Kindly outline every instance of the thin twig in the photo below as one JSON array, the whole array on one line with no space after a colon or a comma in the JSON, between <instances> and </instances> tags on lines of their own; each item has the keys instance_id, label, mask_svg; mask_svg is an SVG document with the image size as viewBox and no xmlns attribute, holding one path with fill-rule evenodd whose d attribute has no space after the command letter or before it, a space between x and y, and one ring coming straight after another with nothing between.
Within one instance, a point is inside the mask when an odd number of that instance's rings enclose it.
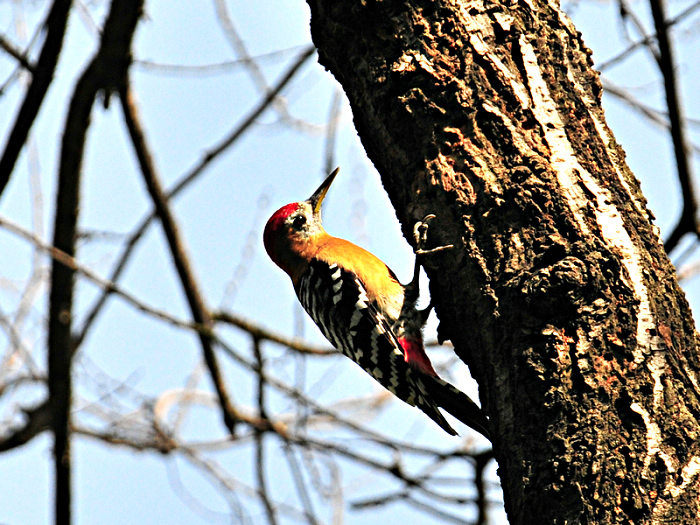
<instances>
[{"instance_id":1,"label":"thin twig","mask_svg":"<svg viewBox=\"0 0 700 525\"><path fill-rule=\"evenodd\" d=\"M159 450L160 444L156 440L144 441L136 441L116 435L112 432L100 431L77 425L72 430L77 434L115 446L124 446L137 451L155 451L163 453L176 453L191 461L193 465L202 468L203 472L211 477L220 487L224 495L236 494L241 492L249 496L259 497L258 490L230 477L221 467L218 463L203 456L197 448L171 439L167 450ZM292 506L283 502L279 502L274 505L280 512L298 521L304 520L304 513ZM229 438L226 443L231 443Z\"/></svg>"},{"instance_id":2,"label":"thin twig","mask_svg":"<svg viewBox=\"0 0 700 525\"><path fill-rule=\"evenodd\" d=\"M228 9L227 3L223 0L214 0L216 14L217 20L223 31L226 38L236 54L249 74L256 88L263 93L267 94L270 90L262 70L259 66L256 59L250 55L243 40L237 30ZM303 129L308 127L308 123L300 119L296 119L289 113L286 100L279 96L275 96L272 102L272 107L278 114L283 122L287 123L299 129Z\"/></svg>"},{"instance_id":3,"label":"thin twig","mask_svg":"<svg viewBox=\"0 0 700 525\"><path fill-rule=\"evenodd\" d=\"M34 73L35 66L29 63L26 54L20 51L2 35L0 35L0 46L3 50L14 58L23 68L31 73Z\"/></svg>"},{"instance_id":4,"label":"thin twig","mask_svg":"<svg viewBox=\"0 0 700 525\"><path fill-rule=\"evenodd\" d=\"M242 491L251 496L259 496L259 491L245 484L226 475L219 465L210 459L204 457L195 450L193 450L188 447L184 447L179 451L183 454L196 465L200 465L216 481L227 494L237 494ZM298 509L290 505L283 502L276 502L275 507L282 513L297 521L303 520L303 513ZM233 523L240 523L240 520L234 520Z\"/></svg>"},{"instance_id":5,"label":"thin twig","mask_svg":"<svg viewBox=\"0 0 700 525\"><path fill-rule=\"evenodd\" d=\"M324 176L332 171L336 166L335 155L335 151L337 136L337 132L342 100L342 92L338 87L334 92L329 111L327 122L327 130L324 150L325 148Z\"/></svg>"},{"instance_id":6,"label":"thin twig","mask_svg":"<svg viewBox=\"0 0 700 525\"><path fill-rule=\"evenodd\" d=\"M148 305L113 282L101 277L87 267L80 265L74 257L44 242L31 232L1 216L0 217L0 226L32 243L38 249L50 255L53 259L70 268L104 290L117 295L140 311L180 328L198 330L204 330L204 328L193 323L178 318L164 311Z\"/></svg>"},{"instance_id":7,"label":"thin twig","mask_svg":"<svg viewBox=\"0 0 700 525\"><path fill-rule=\"evenodd\" d=\"M442 510L426 502L417 499L409 495L407 500L413 507L426 513L432 517L439 517L442 521L463 525L467 525L473 522L465 520L462 516L455 515Z\"/></svg>"},{"instance_id":8,"label":"thin twig","mask_svg":"<svg viewBox=\"0 0 700 525\"><path fill-rule=\"evenodd\" d=\"M240 258L233 270L230 278L225 286L220 305L227 304L231 305L235 297L239 288L246 278L259 247L260 235L260 223L267 218L269 199L266 191L263 191L258 198L255 213L249 213L248 218L251 219L252 224L247 233L240 252Z\"/></svg>"},{"instance_id":9,"label":"thin twig","mask_svg":"<svg viewBox=\"0 0 700 525\"><path fill-rule=\"evenodd\" d=\"M636 29L651 54L657 63L660 64L661 57L655 45L656 44L655 39L649 36L643 23L626 0L618 0L621 15L623 23L623 29L626 33L626 27L624 27L624 21L629 20Z\"/></svg>"},{"instance_id":10,"label":"thin twig","mask_svg":"<svg viewBox=\"0 0 700 525\"><path fill-rule=\"evenodd\" d=\"M602 78L602 82L605 93L614 97L626 104L631 108L638 112L652 123L670 132L671 127L669 121L667 112L660 111L641 102L633 96L627 91L613 84L606 78ZM690 143L689 146L694 153L700 153L700 145Z\"/></svg>"},{"instance_id":11,"label":"thin twig","mask_svg":"<svg viewBox=\"0 0 700 525\"><path fill-rule=\"evenodd\" d=\"M291 445L285 444L284 450L287 460L298 495L303 507L307 521L312 525L318 525L319 521L315 514L310 496L300 467L296 457L295 452Z\"/></svg>"},{"instance_id":12,"label":"thin twig","mask_svg":"<svg viewBox=\"0 0 700 525\"><path fill-rule=\"evenodd\" d=\"M268 418L265 406L265 377L264 362L262 354L261 345L260 341L256 336L251 337L252 341L253 354L255 358L257 382L257 391L256 395L259 415L263 420Z\"/></svg>"},{"instance_id":13,"label":"thin twig","mask_svg":"<svg viewBox=\"0 0 700 525\"><path fill-rule=\"evenodd\" d=\"M638 49L644 46L648 46L656 37L655 33L639 40L630 45L625 49L616 55L597 65L597 69L601 72L616 65L626 59L631 54ZM666 24L667 29L682 21L700 7L700 0L685 9L673 18L669 19Z\"/></svg>"},{"instance_id":14,"label":"thin twig","mask_svg":"<svg viewBox=\"0 0 700 525\"><path fill-rule=\"evenodd\" d=\"M229 324L247 332L259 340L267 340L287 347L300 353L318 356L325 356L338 355L338 351L334 349L326 347L319 347L311 345L298 338L290 338L269 330L241 317L229 312L215 312L211 315L213 320L224 323Z\"/></svg>"},{"instance_id":15,"label":"thin twig","mask_svg":"<svg viewBox=\"0 0 700 525\"><path fill-rule=\"evenodd\" d=\"M141 70L166 75L173 75L179 77L186 75L196 76L200 78L207 75L215 75L235 70L245 65L246 60L242 59L232 60L206 64L169 64L146 60L134 60L134 67ZM297 45L292 47L277 50L249 57L249 59L257 62L266 61L275 61L283 58L297 51L301 48L306 46Z\"/></svg>"},{"instance_id":16,"label":"thin twig","mask_svg":"<svg viewBox=\"0 0 700 525\"><path fill-rule=\"evenodd\" d=\"M177 186L172 190L175 191L178 186L188 184L192 178L196 177L211 161L219 155L238 139L273 102L281 91L310 57L316 52L314 46L309 46L300 55L274 88L269 91L255 110L251 112L236 130L218 144L218 145L207 151L202 159L191 171L189 175L185 176Z\"/></svg>"},{"instance_id":17,"label":"thin twig","mask_svg":"<svg viewBox=\"0 0 700 525\"><path fill-rule=\"evenodd\" d=\"M277 518L275 509L271 502L265 474L266 468L264 455L265 451L264 430L257 428L255 430L255 441L256 473L257 487L260 499L265 509L268 522L271 525L277 525ZM252 336L252 341L253 353L256 361L257 391L257 400L259 417L264 420L268 419L267 412L265 406L265 379L264 362L261 349L260 341L256 338Z\"/></svg>"},{"instance_id":18,"label":"thin twig","mask_svg":"<svg viewBox=\"0 0 700 525\"><path fill-rule=\"evenodd\" d=\"M44 30L44 25L40 24L37 25L28 41L26 41L26 29L23 24L27 21L23 18L17 20L15 24L18 37L25 42L23 55L28 57L35 44ZM0 85L0 96L4 94L11 84L17 79L27 80L23 84L25 87L29 85L29 79L21 75L22 71L27 71L19 62L14 69ZM36 68L36 63L31 63L32 71Z\"/></svg>"}]
</instances>

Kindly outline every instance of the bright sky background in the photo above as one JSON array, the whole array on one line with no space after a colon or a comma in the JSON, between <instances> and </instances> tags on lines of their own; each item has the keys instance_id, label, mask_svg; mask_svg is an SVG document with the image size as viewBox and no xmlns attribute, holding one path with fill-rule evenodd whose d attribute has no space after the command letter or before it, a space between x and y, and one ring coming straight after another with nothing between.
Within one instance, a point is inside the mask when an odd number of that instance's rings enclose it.
<instances>
[{"instance_id":1,"label":"bright sky background","mask_svg":"<svg viewBox=\"0 0 700 525\"><path fill-rule=\"evenodd\" d=\"M324 126L337 84L313 58L286 94L292 114L318 126L300 133L278 123L276 115L269 110L247 137L214 163L194 186L176 199L175 210L205 295L214 307L223 306L287 335L305 335L320 344L324 341L308 319L301 334L297 327L294 295L287 279L265 256L260 233L267 217L282 204L308 197L324 174ZM74 515L76 524L166 523L171 524L229 523L228 506L213 486L184 462L79 438L74 440ZM202 76L166 73L137 63L131 70L142 115L161 176L169 188L244 117L261 95L243 68ZM196 338L144 316L119 299L113 299L81 350L75 374L99 378L101 371L148 396L179 388L201 360ZM56 166L68 98L97 41L90 16L102 19L104 1L82 13L74 9L56 77L32 134L36 157L24 153L0 202L0 213L50 240ZM355 134L349 108L344 100L335 157L342 170L326 202L326 229L359 243L386 261L404 281L409 279L413 260L378 178ZM119 104L114 99L108 110L95 106L83 170L81 225L92 230L126 233L151 209L125 133ZM137 32L135 58L165 64L211 64L236 59L215 18L215 2L179 2L151 0ZM608 123L628 154L628 163L639 178L662 233L667 234L680 213L680 200L670 142L665 132L608 95L605 99ZM289 51L259 61L269 85L274 83L310 40L306 3L268 0L255 2L228 2L232 17L252 56L284 49ZM52 515L51 438L46 433L26 446L0 456L0 524L28 525L48 523ZM125 289L182 318L189 317L157 224L140 246L122 282ZM615 3L583 1L569 10L599 64L625 47ZM0 229L0 307L3 312L16 307L17 291L28 274L31 251L27 243ZM629 60L606 73L606 77L658 109L663 106L660 78L642 49ZM700 115L697 93L700 62L697 45L700 19L696 15L675 32L687 114ZM342 398L368 379L338 360L314 364L306 386L324 402ZM45 14L47 2L0 2L0 32L21 45L23 26L31 33ZM426 426L414 437L415 411L396 403L377 425L424 443L443 439L448 447L459 443ZM394 505L378 510L345 513L345 524L370 524L389 518L414 523L433 523L428 516L411 514L402 505ZM83 244L80 260L106 277L119 244L108 241ZM23 92L16 85L0 98L2 144ZM23 336L28 347L44 345L41 322L46 299L39 299ZM350 469L344 477L352 498L372 494L371 473ZM218 414L205 413L194 416L189 435L204 437L221 433ZM43 215L33 219L29 167L36 159L44 207ZM16 402L28 406L43 393L28 389L9 403L0 397L0 421L4 421ZM248 379L222 357L232 392L252 391ZM250 471L250 455L232 453L218 458L231 470ZM96 287L80 281L77 310L83 314L95 295ZM293 488L276 479L271 467L270 481L280 498L295 501ZM93 401L101 386L82 379L78 387L82 398ZM684 283L692 304L698 305L700 278ZM14 62L0 52L0 80L14 69ZM247 352L248 341L233 330L226 332L232 344ZM262 510L250 506L251 523L263 523ZM671 15L694 2L671 1ZM634 2L650 28L646 3ZM280 447L269 446L268 461L273 464ZM434 338L434 321L428 329L428 338ZM185 498L177 480L187 485ZM210 390L206 378L200 388Z\"/></svg>"}]
</instances>

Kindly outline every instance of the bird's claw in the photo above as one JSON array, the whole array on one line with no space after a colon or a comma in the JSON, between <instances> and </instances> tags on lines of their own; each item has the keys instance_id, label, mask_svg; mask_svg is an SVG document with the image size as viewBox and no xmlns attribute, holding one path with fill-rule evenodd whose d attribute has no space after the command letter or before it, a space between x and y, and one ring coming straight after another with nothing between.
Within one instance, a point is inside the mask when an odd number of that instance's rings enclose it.
<instances>
[{"instance_id":1,"label":"bird's claw","mask_svg":"<svg viewBox=\"0 0 700 525\"><path fill-rule=\"evenodd\" d=\"M423 248L427 241L427 234L429 226L429 222L436 218L436 214L427 214L422 220L417 222L414 226L413 232L416 249L413 251L417 255L426 255L453 248L455 246L451 244L428 249Z\"/></svg>"}]
</instances>

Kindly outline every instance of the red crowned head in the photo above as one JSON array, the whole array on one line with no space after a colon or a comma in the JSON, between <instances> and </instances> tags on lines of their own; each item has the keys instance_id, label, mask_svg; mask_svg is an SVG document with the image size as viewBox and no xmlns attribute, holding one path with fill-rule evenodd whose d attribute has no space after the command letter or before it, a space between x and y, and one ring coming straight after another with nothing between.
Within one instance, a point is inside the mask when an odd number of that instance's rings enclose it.
<instances>
[{"instance_id":1,"label":"red crowned head","mask_svg":"<svg viewBox=\"0 0 700 525\"><path fill-rule=\"evenodd\" d=\"M326 233L322 226L321 213L323 200L340 168L336 168L321 184L308 200L287 204L276 211L267 222L264 230L263 239L265 248L271 259L294 279L293 271L305 254L305 250L317 235Z\"/></svg>"}]
</instances>

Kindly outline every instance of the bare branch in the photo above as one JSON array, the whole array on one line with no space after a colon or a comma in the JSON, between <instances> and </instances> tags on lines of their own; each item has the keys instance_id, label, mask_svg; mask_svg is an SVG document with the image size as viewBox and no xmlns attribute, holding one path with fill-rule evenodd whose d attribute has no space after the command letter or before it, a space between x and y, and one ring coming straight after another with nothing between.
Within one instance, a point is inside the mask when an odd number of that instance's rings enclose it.
<instances>
[{"instance_id":1,"label":"bare branch","mask_svg":"<svg viewBox=\"0 0 700 525\"><path fill-rule=\"evenodd\" d=\"M281 91L310 57L316 52L314 46L309 46L303 51L274 88L268 91L260 103L244 120L232 133L204 155L203 159L181 181L173 190L174 192L179 186L188 184L190 180L194 178L213 160L236 141L275 100L278 95Z\"/></svg>"},{"instance_id":2,"label":"bare branch","mask_svg":"<svg viewBox=\"0 0 700 525\"><path fill-rule=\"evenodd\" d=\"M265 451L264 431L260 429L255 429L255 453L257 489L262 503L265 509L268 522L271 525L277 525L277 518L275 509L271 502L269 491L267 484L265 470L266 468L264 455ZM263 360L259 341L253 337L253 349L256 360L257 372L257 392L258 412L261 419L267 419L267 415L265 407L265 377Z\"/></svg>"},{"instance_id":3,"label":"bare branch","mask_svg":"<svg viewBox=\"0 0 700 525\"><path fill-rule=\"evenodd\" d=\"M291 445L287 444L284 448L285 454L299 498L302 503L307 521L312 525L317 525L319 523L314 511L312 502L300 467L296 457L295 452Z\"/></svg>"},{"instance_id":4,"label":"bare branch","mask_svg":"<svg viewBox=\"0 0 700 525\"><path fill-rule=\"evenodd\" d=\"M190 330L209 331L203 326L193 322L188 322L147 304L115 283L101 277L88 268L79 264L75 258L47 244L30 232L0 215L0 226L32 243L35 247L94 283L105 291L116 295L140 311L177 327ZM226 312L217 312L212 315L212 320L232 325L237 327L262 341L267 340L287 347L300 353L321 356L330 356L338 353L335 349L319 347L307 344L303 340L296 338L289 338L272 331L232 313Z\"/></svg>"},{"instance_id":5,"label":"bare branch","mask_svg":"<svg viewBox=\"0 0 700 525\"><path fill-rule=\"evenodd\" d=\"M54 0L45 24L47 29L45 41L36 66L33 70L32 81L28 88L16 119L8 138L0 162L0 196L8 182L20 152L41 106L45 95L52 80L54 72L61 50L71 3L71 0Z\"/></svg>"},{"instance_id":6,"label":"bare branch","mask_svg":"<svg viewBox=\"0 0 700 525\"><path fill-rule=\"evenodd\" d=\"M235 326L247 332L257 339L270 341L287 347L300 353L321 356L339 355L336 349L312 346L297 338L289 338L274 332L241 317L229 312L215 312L211 315L213 320L221 322Z\"/></svg>"},{"instance_id":7,"label":"bare branch","mask_svg":"<svg viewBox=\"0 0 700 525\"><path fill-rule=\"evenodd\" d=\"M232 133L217 146L208 152L200 162L184 176L180 180L166 195L168 200L174 198L200 175L209 164L238 140L252 125L255 121L269 106L275 97L294 77L301 67L313 54L315 47L309 45L291 66L272 90L263 98L255 109L236 127ZM156 216L155 211L145 217L128 240L108 281L116 283L124 270L134 249ZM82 328L76 337L76 347L81 344L112 290L106 289L97 300L87 316Z\"/></svg>"},{"instance_id":8,"label":"bare branch","mask_svg":"<svg viewBox=\"0 0 700 525\"><path fill-rule=\"evenodd\" d=\"M326 416L335 423L355 432L363 438L376 444L394 450L398 449L418 454L450 457L464 455L469 457L470 453L461 448L444 452L419 446L393 438L389 439L374 431L356 422L344 418L336 412L324 406L307 396L302 392L263 372L266 383L293 399L297 400L310 407L318 414ZM234 361L252 371L256 370L255 364L241 355L223 340L217 339L218 344Z\"/></svg>"},{"instance_id":9,"label":"bare branch","mask_svg":"<svg viewBox=\"0 0 700 525\"><path fill-rule=\"evenodd\" d=\"M150 60L134 60L134 66L138 69L164 75L172 75L180 77L184 75L188 75L200 77L208 75L215 75L235 70L245 66L247 60L253 60L259 62L268 60L271 61L285 57L307 46L294 46L289 48L276 50L271 52L248 57L248 59L240 59L207 64L196 64L192 65L176 64L168 64L157 62Z\"/></svg>"},{"instance_id":10,"label":"bare branch","mask_svg":"<svg viewBox=\"0 0 700 525\"><path fill-rule=\"evenodd\" d=\"M53 246L71 257L75 255L76 230L79 207L80 174L91 110L98 91L103 90L106 97L124 81L131 56L130 47L142 7L142 0L113 0L105 24L99 50L78 81L72 96L64 129L58 178ZM71 509L70 464L70 411L72 392L71 367L74 347L71 332L73 311L74 269L54 259L52 263L48 329L48 375L49 397L53 419L55 469L56 473L55 516L57 523L70 523ZM55 44L60 51L60 41Z\"/></svg>"},{"instance_id":11,"label":"bare branch","mask_svg":"<svg viewBox=\"0 0 700 525\"><path fill-rule=\"evenodd\" d=\"M262 92L267 94L270 90L264 75L256 60L249 54L244 42L236 29L234 22L229 13L227 3L222 0L214 0L217 19L224 32L225 36L249 73L255 86ZM294 118L288 111L286 100L276 95L271 102L274 109L279 115L282 121L286 122L299 129L308 127L307 123L299 119Z\"/></svg>"},{"instance_id":12,"label":"bare branch","mask_svg":"<svg viewBox=\"0 0 700 525\"><path fill-rule=\"evenodd\" d=\"M683 196L683 209L678 223L664 244L667 253L674 249L683 235L692 232L700 235L700 230L696 217L698 207L691 165L685 120L681 107L680 93L676 77L674 51L669 37L665 14L664 0L649 0L656 30L661 60L659 65L664 81L670 123L679 180Z\"/></svg>"},{"instance_id":13,"label":"bare branch","mask_svg":"<svg viewBox=\"0 0 700 525\"><path fill-rule=\"evenodd\" d=\"M101 277L88 268L79 264L76 259L63 251L47 244L30 232L5 218L0 216L0 226L32 243L35 247L51 256L55 260L83 276L103 289L120 297L140 311L173 325L181 328L198 330L203 328L193 323L182 320L162 310L152 307L121 288L116 284Z\"/></svg>"},{"instance_id":14,"label":"bare branch","mask_svg":"<svg viewBox=\"0 0 700 525\"><path fill-rule=\"evenodd\" d=\"M624 50L611 58L597 65L597 69L601 72L620 63L635 51L643 46L647 46L652 43L656 36L654 33L653 35L649 35L633 43ZM700 7L700 0L685 9L673 18L669 19L666 24L666 27L669 28L684 20L688 17Z\"/></svg>"},{"instance_id":15,"label":"bare branch","mask_svg":"<svg viewBox=\"0 0 700 525\"><path fill-rule=\"evenodd\" d=\"M27 419L24 425L16 429L10 434L0 439L0 453L24 445L39 434L51 428L52 415L51 410L51 403L47 400L35 407L30 409L24 409L23 411Z\"/></svg>"},{"instance_id":16,"label":"bare branch","mask_svg":"<svg viewBox=\"0 0 700 525\"><path fill-rule=\"evenodd\" d=\"M657 43L647 33L643 23L629 4L627 0L618 0L620 14L624 22L625 20L629 20L643 38L642 39L644 42L650 53L658 64L660 64L661 57L655 45Z\"/></svg>"},{"instance_id":17,"label":"bare branch","mask_svg":"<svg viewBox=\"0 0 700 525\"><path fill-rule=\"evenodd\" d=\"M666 130L671 130L667 112L660 111L645 104L638 100L630 93L624 89L615 85L608 78L602 78L602 82L605 93L614 97L623 102L646 118L652 123ZM693 152L700 153L700 146L693 144L689 144Z\"/></svg>"},{"instance_id":18,"label":"bare branch","mask_svg":"<svg viewBox=\"0 0 700 525\"><path fill-rule=\"evenodd\" d=\"M230 433L235 433L236 420L235 411L226 387L214 350L213 339L208 333L212 326L212 319L200 291L181 239L180 233L168 203L168 199L162 187L154 165L138 115L129 85L125 83L120 93L120 99L126 123L146 185L163 228L174 263L184 291L195 323L207 329L198 331L202 352L221 404L223 420Z\"/></svg>"}]
</instances>

